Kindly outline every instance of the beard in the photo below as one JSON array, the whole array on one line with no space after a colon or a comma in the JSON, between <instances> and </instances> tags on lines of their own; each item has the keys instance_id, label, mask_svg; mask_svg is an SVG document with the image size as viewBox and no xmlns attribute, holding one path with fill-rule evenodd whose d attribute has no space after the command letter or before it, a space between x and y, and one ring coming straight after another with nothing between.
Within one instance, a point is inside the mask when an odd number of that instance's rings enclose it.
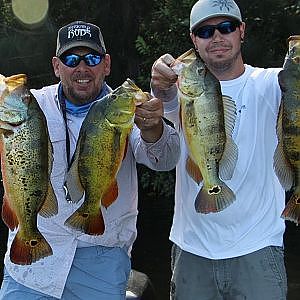
<instances>
[{"instance_id":1,"label":"beard","mask_svg":"<svg viewBox=\"0 0 300 300\"><path fill-rule=\"evenodd\" d=\"M98 90L94 90L89 93L83 92L82 93L74 90L73 88L69 88L68 91L68 93L71 99L76 99L76 102L81 105L85 104L93 100L98 96L99 92Z\"/></svg>"},{"instance_id":2,"label":"beard","mask_svg":"<svg viewBox=\"0 0 300 300\"><path fill-rule=\"evenodd\" d=\"M241 53L241 49L239 49L233 56L227 59L223 60L217 61L210 59L209 58L206 62L206 64L211 71L216 74L221 74L228 71L232 69L235 63L235 62L240 55Z\"/></svg>"}]
</instances>

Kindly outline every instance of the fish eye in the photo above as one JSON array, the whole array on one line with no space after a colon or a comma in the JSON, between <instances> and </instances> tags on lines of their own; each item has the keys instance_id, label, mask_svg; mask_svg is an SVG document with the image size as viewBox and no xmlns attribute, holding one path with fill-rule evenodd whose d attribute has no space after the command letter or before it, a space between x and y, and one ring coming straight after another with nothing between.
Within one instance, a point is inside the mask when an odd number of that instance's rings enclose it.
<instances>
[{"instance_id":1,"label":"fish eye","mask_svg":"<svg viewBox=\"0 0 300 300\"><path fill-rule=\"evenodd\" d=\"M205 72L205 68L198 68L197 71L199 75L201 75Z\"/></svg>"}]
</instances>

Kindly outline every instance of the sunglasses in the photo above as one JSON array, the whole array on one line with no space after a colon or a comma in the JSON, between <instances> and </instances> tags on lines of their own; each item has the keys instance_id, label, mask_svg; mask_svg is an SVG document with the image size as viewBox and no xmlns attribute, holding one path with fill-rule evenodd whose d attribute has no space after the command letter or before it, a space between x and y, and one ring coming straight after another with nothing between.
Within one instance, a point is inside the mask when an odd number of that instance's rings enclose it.
<instances>
[{"instance_id":1,"label":"sunglasses","mask_svg":"<svg viewBox=\"0 0 300 300\"><path fill-rule=\"evenodd\" d=\"M200 27L193 32L194 34L200 38L207 39L213 36L216 28L221 34L228 34L233 32L237 29L236 28L240 26L240 22L236 21L225 21L215 25L207 25Z\"/></svg>"},{"instance_id":2,"label":"sunglasses","mask_svg":"<svg viewBox=\"0 0 300 300\"><path fill-rule=\"evenodd\" d=\"M69 53L71 54L64 54L59 57L63 64L69 67L73 68L79 65L80 61L83 60L87 66L88 66L92 67L97 65L100 64L104 56L105 55L93 54L91 53L80 56L82 55L80 55Z\"/></svg>"}]
</instances>

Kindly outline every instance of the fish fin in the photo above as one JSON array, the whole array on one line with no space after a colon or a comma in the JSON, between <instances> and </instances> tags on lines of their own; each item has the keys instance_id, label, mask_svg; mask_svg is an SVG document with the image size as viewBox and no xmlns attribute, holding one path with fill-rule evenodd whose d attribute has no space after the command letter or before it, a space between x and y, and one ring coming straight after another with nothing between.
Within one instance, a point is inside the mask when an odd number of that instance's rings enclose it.
<instances>
[{"instance_id":1,"label":"fish fin","mask_svg":"<svg viewBox=\"0 0 300 300\"><path fill-rule=\"evenodd\" d=\"M186 168L187 172L194 181L198 184L203 180L202 174L199 167L196 164L189 156L186 161Z\"/></svg>"},{"instance_id":2,"label":"fish fin","mask_svg":"<svg viewBox=\"0 0 300 300\"><path fill-rule=\"evenodd\" d=\"M106 191L101 200L101 204L106 208L110 206L116 199L118 196L118 188L117 181L115 180L107 191Z\"/></svg>"},{"instance_id":3,"label":"fish fin","mask_svg":"<svg viewBox=\"0 0 300 300\"><path fill-rule=\"evenodd\" d=\"M49 256L53 254L51 247L44 237L38 231L35 235L31 240L27 240L22 238L20 232L18 232L15 237L12 243L10 253L10 258L13 263L21 265L29 265L45 257Z\"/></svg>"},{"instance_id":4,"label":"fish fin","mask_svg":"<svg viewBox=\"0 0 300 300\"><path fill-rule=\"evenodd\" d=\"M219 174L221 179L226 180L231 179L237 162L238 156L238 148L232 138L232 135L235 124L236 116L236 107L234 102L231 97L223 95L222 97L223 101L224 111L224 120L226 137L226 141L222 157L219 163Z\"/></svg>"},{"instance_id":5,"label":"fish fin","mask_svg":"<svg viewBox=\"0 0 300 300\"><path fill-rule=\"evenodd\" d=\"M291 189L293 185L294 179L294 177L292 167L289 162L286 158L284 154L282 143L278 143L274 153L274 158L273 165L277 176L279 181L284 189L287 191Z\"/></svg>"},{"instance_id":6,"label":"fish fin","mask_svg":"<svg viewBox=\"0 0 300 300\"><path fill-rule=\"evenodd\" d=\"M47 134L48 144L47 142L48 146L48 174L49 178L50 178L53 166L54 159L53 152L53 146L51 142L49 137L49 133L46 125Z\"/></svg>"},{"instance_id":7,"label":"fish fin","mask_svg":"<svg viewBox=\"0 0 300 300\"><path fill-rule=\"evenodd\" d=\"M214 190L218 192L217 194L216 192L210 193L204 188L201 189L196 197L195 202L195 208L198 213L205 213L203 214L219 212L224 209L228 206L235 201L235 195L231 189L224 183L220 180L220 184L213 187Z\"/></svg>"},{"instance_id":8,"label":"fish fin","mask_svg":"<svg viewBox=\"0 0 300 300\"><path fill-rule=\"evenodd\" d=\"M232 133L235 125L236 117L236 107L235 103L232 99L231 97L224 95L222 96L224 111L224 115L225 131L227 135L232 136Z\"/></svg>"},{"instance_id":9,"label":"fish fin","mask_svg":"<svg viewBox=\"0 0 300 300\"><path fill-rule=\"evenodd\" d=\"M14 211L11 207L9 203L8 199L5 194L3 198L2 211L2 218L3 222L7 225L7 227L13 230L18 227L18 223L19 224L17 216Z\"/></svg>"},{"instance_id":10,"label":"fish fin","mask_svg":"<svg viewBox=\"0 0 300 300\"><path fill-rule=\"evenodd\" d=\"M83 211L85 210L81 207L76 211L65 221L65 225L90 235L101 235L104 233L105 227L104 221L100 207L95 213L94 213Z\"/></svg>"},{"instance_id":11,"label":"fish fin","mask_svg":"<svg viewBox=\"0 0 300 300\"><path fill-rule=\"evenodd\" d=\"M124 148L122 162L124 160L127 153L128 148L129 140L128 136L127 136Z\"/></svg>"},{"instance_id":12,"label":"fish fin","mask_svg":"<svg viewBox=\"0 0 300 300\"><path fill-rule=\"evenodd\" d=\"M40 215L44 217L50 217L56 215L58 212L58 204L57 199L52 186L51 182L49 182L48 186L48 190L46 195L45 200L39 212Z\"/></svg>"},{"instance_id":13,"label":"fish fin","mask_svg":"<svg viewBox=\"0 0 300 300\"><path fill-rule=\"evenodd\" d=\"M273 158L273 165L274 169L279 181L285 190L287 191L291 189L293 185L294 179L294 173L291 165L289 161L286 157L284 151L283 143L282 138L282 105L280 105L277 122L277 128L276 126L278 141L278 143L275 150Z\"/></svg>"},{"instance_id":14,"label":"fish fin","mask_svg":"<svg viewBox=\"0 0 300 300\"><path fill-rule=\"evenodd\" d=\"M238 148L236 144L234 142L232 138L227 136L225 145L222 157L219 163L219 175L223 180L227 180L231 179L238 159Z\"/></svg>"},{"instance_id":15,"label":"fish fin","mask_svg":"<svg viewBox=\"0 0 300 300\"><path fill-rule=\"evenodd\" d=\"M84 189L81 182L79 174L78 165L78 161L79 155L76 150L75 154L74 159L69 170L67 174L66 181L66 188L72 202L77 203L81 200L84 194Z\"/></svg>"},{"instance_id":16,"label":"fish fin","mask_svg":"<svg viewBox=\"0 0 300 300\"><path fill-rule=\"evenodd\" d=\"M182 107L180 104L179 109L179 113L178 111L179 115L179 123L180 125L179 127L181 130L182 126Z\"/></svg>"},{"instance_id":17,"label":"fish fin","mask_svg":"<svg viewBox=\"0 0 300 300\"><path fill-rule=\"evenodd\" d=\"M287 80L286 78L287 74L286 70L282 69L278 74L278 80L280 87L281 91L284 92L286 91L286 80Z\"/></svg>"},{"instance_id":18,"label":"fish fin","mask_svg":"<svg viewBox=\"0 0 300 300\"><path fill-rule=\"evenodd\" d=\"M296 223L297 225L300 224L300 191L296 191L298 192L294 192L290 198L285 208L282 213L281 217L285 219Z\"/></svg>"}]
</instances>

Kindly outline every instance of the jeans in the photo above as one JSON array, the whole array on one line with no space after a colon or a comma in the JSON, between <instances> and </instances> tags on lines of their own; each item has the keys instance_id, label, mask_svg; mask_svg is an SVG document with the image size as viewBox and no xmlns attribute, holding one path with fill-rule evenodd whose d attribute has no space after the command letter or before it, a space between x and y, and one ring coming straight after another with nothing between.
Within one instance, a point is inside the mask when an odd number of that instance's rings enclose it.
<instances>
[{"instance_id":1,"label":"jeans","mask_svg":"<svg viewBox=\"0 0 300 300\"><path fill-rule=\"evenodd\" d=\"M77 249L71 269L61 299L66 300L124 300L128 278L130 273L131 266L130 259L127 254L123 249L116 247L111 247L95 246L93 247L86 247ZM8 272L4 269L4 276L0 293L0 299L7 300L51 300L56 298L39 292L18 283L13 278L9 276Z\"/></svg>"},{"instance_id":2,"label":"jeans","mask_svg":"<svg viewBox=\"0 0 300 300\"><path fill-rule=\"evenodd\" d=\"M170 293L170 299L175 300L240 300L244 299L251 300L285 300L287 292L287 280L284 260L283 247L269 246L249 254L238 257L225 259L215 260L209 259L192 254L182 250L177 246L173 244L171 260L172 275Z\"/></svg>"}]
</instances>

